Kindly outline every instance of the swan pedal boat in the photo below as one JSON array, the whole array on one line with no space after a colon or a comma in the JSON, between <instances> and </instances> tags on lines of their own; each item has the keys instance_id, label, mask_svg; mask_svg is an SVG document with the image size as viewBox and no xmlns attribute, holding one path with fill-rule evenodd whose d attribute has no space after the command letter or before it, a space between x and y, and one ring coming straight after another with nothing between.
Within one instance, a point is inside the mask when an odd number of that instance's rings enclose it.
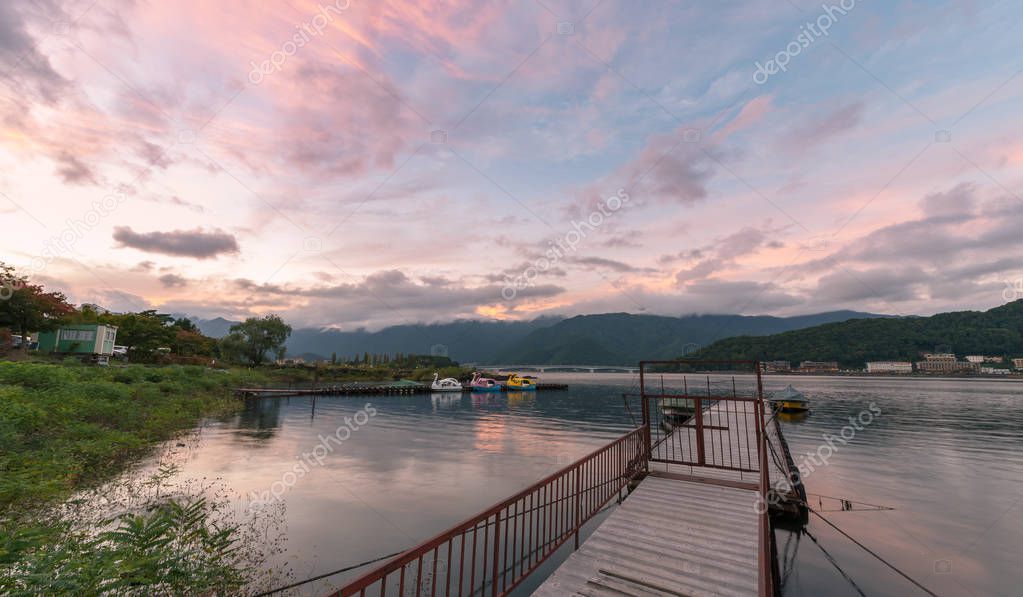
<instances>
[{"instance_id":1,"label":"swan pedal boat","mask_svg":"<svg viewBox=\"0 0 1023 597\"><path fill-rule=\"evenodd\" d=\"M471 390L475 392L500 392L502 389L501 385L494 379L482 377L478 372L474 372L472 380L470 383Z\"/></svg>"},{"instance_id":2,"label":"swan pedal boat","mask_svg":"<svg viewBox=\"0 0 1023 597\"><path fill-rule=\"evenodd\" d=\"M517 374L510 374L506 382L506 387L510 390L523 391L536 390L536 384L534 380L518 376Z\"/></svg>"},{"instance_id":3,"label":"swan pedal boat","mask_svg":"<svg viewBox=\"0 0 1023 597\"><path fill-rule=\"evenodd\" d=\"M439 392L460 392L464 389L462 385L456 378L449 378L439 379L439 374L435 373L433 381L431 385L431 390Z\"/></svg>"}]
</instances>

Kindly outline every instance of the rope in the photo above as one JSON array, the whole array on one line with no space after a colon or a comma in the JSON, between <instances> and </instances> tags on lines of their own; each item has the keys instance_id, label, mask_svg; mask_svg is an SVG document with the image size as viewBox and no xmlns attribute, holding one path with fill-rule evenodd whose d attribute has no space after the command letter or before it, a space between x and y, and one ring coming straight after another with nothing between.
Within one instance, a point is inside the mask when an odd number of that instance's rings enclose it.
<instances>
[{"instance_id":1,"label":"rope","mask_svg":"<svg viewBox=\"0 0 1023 597\"><path fill-rule=\"evenodd\" d=\"M807 503L807 508L835 530L844 536L862 549L908 581L932 597L938 597L938 595L883 558L875 552L861 543L830 521L819 512L811 507Z\"/></svg>"},{"instance_id":2,"label":"rope","mask_svg":"<svg viewBox=\"0 0 1023 597\"><path fill-rule=\"evenodd\" d=\"M808 530L804 529L802 530L817 546L836 570L845 578L861 597L867 597L864 592L857 584L839 565L837 561L818 541Z\"/></svg>"},{"instance_id":3,"label":"rope","mask_svg":"<svg viewBox=\"0 0 1023 597\"><path fill-rule=\"evenodd\" d=\"M301 581L255 595L254 597L264 597L300 586L338 574L351 571L374 563L401 555L404 551L400 551L354 565L306 579Z\"/></svg>"}]
</instances>

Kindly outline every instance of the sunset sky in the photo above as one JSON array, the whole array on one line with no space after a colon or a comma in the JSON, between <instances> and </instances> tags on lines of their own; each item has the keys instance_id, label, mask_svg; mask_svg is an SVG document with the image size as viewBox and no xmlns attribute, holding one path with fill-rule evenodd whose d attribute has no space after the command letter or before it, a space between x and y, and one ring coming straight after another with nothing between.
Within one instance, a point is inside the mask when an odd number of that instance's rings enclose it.
<instances>
[{"instance_id":1,"label":"sunset sky","mask_svg":"<svg viewBox=\"0 0 1023 597\"><path fill-rule=\"evenodd\" d=\"M278 312L295 325L351 328L471 318L515 319L598 312L800 314L845 308L903 315L992 307L1023 295L1023 5L1010 1L818 1L367 1L5 0L0 10L0 259L70 298L119 310L157 309L209 318Z\"/></svg>"}]
</instances>

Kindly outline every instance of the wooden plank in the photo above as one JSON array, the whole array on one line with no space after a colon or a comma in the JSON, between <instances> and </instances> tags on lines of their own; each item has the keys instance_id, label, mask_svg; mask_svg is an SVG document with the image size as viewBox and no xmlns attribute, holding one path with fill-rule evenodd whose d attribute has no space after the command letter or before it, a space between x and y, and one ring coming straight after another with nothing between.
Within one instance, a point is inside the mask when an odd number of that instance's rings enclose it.
<instances>
[{"instance_id":1,"label":"wooden plank","mask_svg":"<svg viewBox=\"0 0 1023 597\"><path fill-rule=\"evenodd\" d=\"M753 508L756 493L752 490L652 477L645 478L632 494L534 594L539 596L632 594L637 595L723 595L746 596L757 594L758 562L757 516Z\"/></svg>"}]
</instances>

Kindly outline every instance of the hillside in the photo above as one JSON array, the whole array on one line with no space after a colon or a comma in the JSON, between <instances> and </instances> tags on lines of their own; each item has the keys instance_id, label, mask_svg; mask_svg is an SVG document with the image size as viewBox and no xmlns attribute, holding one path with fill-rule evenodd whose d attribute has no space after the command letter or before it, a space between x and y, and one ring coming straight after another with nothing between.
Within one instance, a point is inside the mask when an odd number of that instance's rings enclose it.
<instances>
[{"instance_id":1,"label":"hillside","mask_svg":"<svg viewBox=\"0 0 1023 597\"><path fill-rule=\"evenodd\" d=\"M672 358L689 353L716 340L735 335L763 335L856 318L875 318L883 316L851 311L839 311L827 313L786 318L765 316L715 315L696 315L681 317L670 317L621 313L579 316L536 330L499 353L496 359L504 364L566 364L615 365L632 364L644 359Z\"/></svg>"},{"instance_id":2,"label":"hillside","mask_svg":"<svg viewBox=\"0 0 1023 597\"><path fill-rule=\"evenodd\" d=\"M834 360L845 366L862 367L866 361L887 360L918 361L922 352L939 350L955 352L961 356L970 354L1017 357L1023 356L1023 299L984 312L970 311L943 313L928 317L861 319L829 324L762 337L741 336L720 340L699 353L700 358L783 360L798 362L804 360Z\"/></svg>"},{"instance_id":3,"label":"hillside","mask_svg":"<svg viewBox=\"0 0 1023 597\"><path fill-rule=\"evenodd\" d=\"M492 362L500 350L537 329L558 323L559 318L541 318L523 322L477 321L459 321L442 324L424 324L392 326L373 332L365 330L343 331L331 329L307 328L296 328L287 343L288 355L299 355L310 353L328 358L336 352L341 359L366 352L374 354L393 354L397 353L430 354L435 352L461 362ZM221 318L209 320L192 318L202 332L213 337L224 337L233 323Z\"/></svg>"}]
</instances>

